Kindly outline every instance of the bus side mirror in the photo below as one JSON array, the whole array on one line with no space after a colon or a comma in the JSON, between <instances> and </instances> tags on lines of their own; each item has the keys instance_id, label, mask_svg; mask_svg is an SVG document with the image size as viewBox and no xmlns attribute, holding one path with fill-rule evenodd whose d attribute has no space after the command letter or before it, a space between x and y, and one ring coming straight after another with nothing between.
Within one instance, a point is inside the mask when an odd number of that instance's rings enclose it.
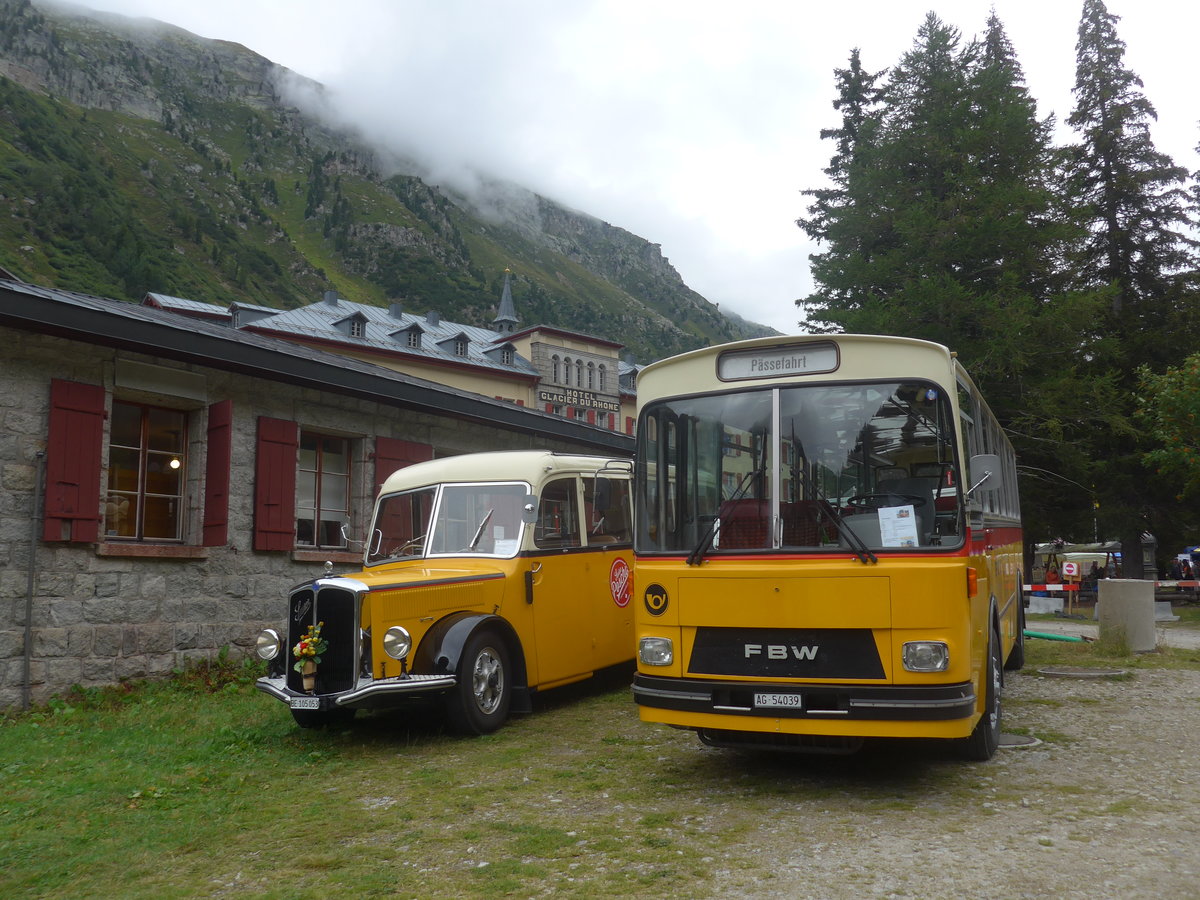
<instances>
[{"instance_id":1,"label":"bus side mirror","mask_svg":"<svg viewBox=\"0 0 1200 900\"><path fill-rule=\"evenodd\" d=\"M537 522L538 508L538 504L537 497L531 493L522 497L521 515L522 521L526 524L533 524Z\"/></svg>"},{"instance_id":2,"label":"bus side mirror","mask_svg":"<svg viewBox=\"0 0 1200 900\"><path fill-rule=\"evenodd\" d=\"M1000 457L995 454L981 454L971 457L969 469L970 479L970 486L967 492L968 500L977 490L985 493L992 493L1001 489L1003 485L1003 478Z\"/></svg>"}]
</instances>

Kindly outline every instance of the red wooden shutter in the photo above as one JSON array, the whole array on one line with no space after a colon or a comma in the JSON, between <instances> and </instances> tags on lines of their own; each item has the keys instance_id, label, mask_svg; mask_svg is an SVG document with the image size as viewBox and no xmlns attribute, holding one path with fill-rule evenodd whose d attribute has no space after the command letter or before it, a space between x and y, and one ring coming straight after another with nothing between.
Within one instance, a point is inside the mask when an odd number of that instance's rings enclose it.
<instances>
[{"instance_id":1,"label":"red wooden shutter","mask_svg":"<svg viewBox=\"0 0 1200 900\"><path fill-rule=\"evenodd\" d=\"M203 546L222 546L227 542L232 433L232 401L226 400L209 406L208 415L207 446L207 463L205 476L203 538Z\"/></svg>"},{"instance_id":2,"label":"red wooden shutter","mask_svg":"<svg viewBox=\"0 0 1200 900\"><path fill-rule=\"evenodd\" d=\"M433 447L428 444L407 441L378 436L375 440L375 490L377 494L384 482L394 471L417 462L433 459Z\"/></svg>"},{"instance_id":3,"label":"red wooden shutter","mask_svg":"<svg viewBox=\"0 0 1200 900\"><path fill-rule=\"evenodd\" d=\"M291 550L295 543L295 496L298 459L299 431L297 423L260 416L258 420L258 434L256 460L254 550Z\"/></svg>"},{"instance_id":4,"label":"red wooden shutter","mask_svg":"<svg viewBox=\"0 0 1200 900\"><path fill-rule=\"evenodd\" d=\"M588 424L592 425L596 425L596 411L593 409L588 409L587 412L587 420Z\"/></svg>"},{"instance_id":5,"label":"red wooden shutter","mask_svg":"<svg viewBox=\"0 0 1200 900\"><path fill-rule=\"evenodd\" d=\"M101 488L100 481L106 392L102 386L52 379L46 455L46 482L44 500L43 540L88 543L99 541Z\"/></svg>"}]
</instances>

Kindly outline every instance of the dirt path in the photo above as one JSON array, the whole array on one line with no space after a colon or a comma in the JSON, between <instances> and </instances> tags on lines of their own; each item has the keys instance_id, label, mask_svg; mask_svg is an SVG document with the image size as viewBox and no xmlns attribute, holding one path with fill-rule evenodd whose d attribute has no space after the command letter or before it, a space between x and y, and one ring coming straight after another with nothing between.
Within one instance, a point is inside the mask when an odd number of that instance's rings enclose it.
<instances>
[{"instance_id":1,"label":"dirt path","mask_svg":"<svg viewBox=\"0 0 1200 900\"><path fill-rule=\"evenodd\" d=\"M723 854L713 896L803 898L873 897L932 900L995 896L1022 898L1152 898L1168 900L1200 897L1200 671L1150 670L1119 679L1071 679L1044 677L1032 671L1008 677L1004 730L1037 739L1031 746L1001 749L991 763L976 765L889 749L886 756L848 761L763 761L768 778L773 770L793 789L751 813L743 839ZM728 815L747 815L744 809L723 811Z\"/></svg>"}]
</instances>

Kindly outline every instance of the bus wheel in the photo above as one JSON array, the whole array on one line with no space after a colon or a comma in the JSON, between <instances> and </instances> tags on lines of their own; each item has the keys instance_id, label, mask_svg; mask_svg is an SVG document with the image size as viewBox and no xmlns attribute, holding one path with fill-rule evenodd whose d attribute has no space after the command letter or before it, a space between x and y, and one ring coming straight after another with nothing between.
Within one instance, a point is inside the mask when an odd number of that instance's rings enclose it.
<instances>
[{"instance_id":1,"label":"bus wheel","mask_svg":"<svg viewBox=\"0 0 1200 900\"><path fill-rule=\"evenodd\" d=\"M993 626L990 640L987 670L985 674L985 710L970 736L963 741L962 752L965 759L973 761L986 761L992 757L999 745L1001 710L1002 667L1001 646L998 634Z\"/></svg>"},{"instance_id":2,"label":"bus wheel","mask_svg":"<svg viewBox=\"0 0 1200 900\"><path fill-rule=\"evenodd\" d=\"M347 725L353 720L356 711L352 709L314 710L292 709L291 713L297 725L302 728L316 728Z\"/></svg>"},{"instance_id":3,"label":"bus wheel","mask_svg":"<svg viewBox=\"0 0 1200 900\"><path fill-rule=\"evenodd\" d=\"M447 696L447 713L452 729L463 734L486 734L497 730L507 719L512 696L511 673L507 645L493 632L485 630L473 634L465 645L460 667L458 684Z\"/></svg>"},{"instance_id":4,"label":"bus wheel","mask_svg":"<svg viewBox=\"0 0 1200 900\"><path fill-rule=\"evenodd\" d=\"M1025 630L1026 624L1024 607L1020 606L1018 612L1018 621L1015 641L1004 666L1005 670L1014 671L1022 669L1025 662Z\"/></svg>"}]
</instances>

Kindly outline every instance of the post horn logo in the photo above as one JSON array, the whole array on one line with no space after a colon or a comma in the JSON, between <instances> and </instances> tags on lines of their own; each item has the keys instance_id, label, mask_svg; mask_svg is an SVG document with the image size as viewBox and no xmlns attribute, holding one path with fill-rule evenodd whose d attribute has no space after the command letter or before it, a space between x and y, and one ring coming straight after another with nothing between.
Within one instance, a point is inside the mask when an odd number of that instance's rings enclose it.
<instances>
[{"instance_id":1,"label":"post horn logo","mask_svg":"<svg viewBox=\"0 0 1200 900\"><path fill-rule=\"evenodd\" d=\"M647 612L652 616L661 616L668 608L669 600L666 589L656 583L649 584L644 593L644 605Z\"/></svg>"}]
</instances>

